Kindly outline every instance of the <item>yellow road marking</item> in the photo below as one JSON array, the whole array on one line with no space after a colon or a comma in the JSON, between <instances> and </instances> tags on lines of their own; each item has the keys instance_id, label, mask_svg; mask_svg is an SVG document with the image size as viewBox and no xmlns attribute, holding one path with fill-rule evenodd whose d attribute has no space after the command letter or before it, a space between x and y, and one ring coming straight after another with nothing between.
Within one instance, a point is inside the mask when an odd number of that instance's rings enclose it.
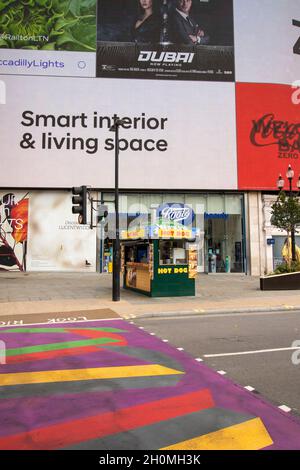
<instances>
[{"instance_id":1,"label":"yellow road marking","mask_svg":"<svg viewBox=\"0 0 300 470\"><path fill-rule=\"evenodd\" d=\"M160 450L258 450L273 444L272 440L263 423L260 418L254 418L254 419L232 426L201 436L166 447Z\"/></svg>"},{"instance_id":2,"label":"yellow road marking","mask_svg":"<svg viewBox=\"0 0 300 470\"><path fill-rule=\"evenodd\" d=\"M0 374L0 386L6 386L24 384L73 381L87 380L125 378L136 377L174 375L183 374L184 372L154 364L152 365L143 365L129 366L111 367L93 368L81 369L61 370L34 372Z\"/></svg>"}]
</instances>

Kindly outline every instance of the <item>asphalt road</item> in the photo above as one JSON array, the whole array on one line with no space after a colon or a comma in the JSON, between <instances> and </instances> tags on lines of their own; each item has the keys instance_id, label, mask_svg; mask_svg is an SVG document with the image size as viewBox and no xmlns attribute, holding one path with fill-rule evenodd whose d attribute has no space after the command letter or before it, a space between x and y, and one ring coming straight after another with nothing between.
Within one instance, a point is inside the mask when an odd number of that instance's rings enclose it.
<instances>
[{"instance_id":1,"label":"asphalt road","mask_svg":"<svg viewBox=\"0 0 300 470\"><path fill-rule=\"evenodd\" d=\"M285 405L291 408L291 413L300 415L300 365L292 364L292 355L296 350L281 350L285 348L291 348L294 341L300 341L300 311L285 312L207 315L180 318L168 317L134 320L136 325L144 327L146 331L153 333L177 347L181 347L195 358L202 358L205 363L217 371L225 371L228 378L241 385L254 387L254 393L258 393L269 401L278 406ZM234 353L234 355L224 355L229 353ZM269 349L273 351L264 351ZM300 350L298 355L300 359Z\"/></svg>"}]
</instances>

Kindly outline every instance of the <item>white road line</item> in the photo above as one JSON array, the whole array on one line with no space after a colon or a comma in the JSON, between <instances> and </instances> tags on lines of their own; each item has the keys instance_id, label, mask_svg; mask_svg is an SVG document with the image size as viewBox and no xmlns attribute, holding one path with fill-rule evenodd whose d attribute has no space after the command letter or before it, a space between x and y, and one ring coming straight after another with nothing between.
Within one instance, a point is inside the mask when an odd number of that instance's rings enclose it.
<instances>
[{"instance_id":1,"label":"white road line","mask_svg":"<svg viewBox=\"0 0 300 470\"><path fill-rule=\"evenodd\" d=\"M178 312L158 312L162 315L161 317L151 316L151 321L168 321L171 319L179 320L196 319L206 320L209 318L219 318L244 317L267 316L271 315L272 316L287 314L299 315L299 308L295 306L294 309L286 309L283 305L282 310L272 310L273 307L270 307L270 311L261 311L241 312L239 311L231 313L210 313L209 310L203 311L204 315L198 315L200 316L193 315L193 311L181 311L180 314L185 314L178 317ZM148 317L141 317L142 320L146 318ZM295 309L298 308L298 310Z\"/></svg>"},{"instance_id":2,"label":"white road line","mask_svg":"<svg viewBox=\"0 0 300 470\"><path fill-rule=\"evenodd\" d=\"M290 409L289 407L285 405L280 405L282 406L278 406L278 408L285 412L289 412L291 411L291 407Z\"/></svg>"},{"instance_id":3,"label":"white road line","mask_svg":"<svg viewBox=\"0 0 300 470\"><path fill-rule=\"evenodd\" d=\"M213 357L222 357L227 356L244 355L261 353L270 352L286 351L291 350L300 350L300 348L298 347L289 347L285 348L269 349L260 350L256 350L239 352L228 353L214 354L210 354L204 355L202 356L208 358Z\"/></svg>"}]
</instances>

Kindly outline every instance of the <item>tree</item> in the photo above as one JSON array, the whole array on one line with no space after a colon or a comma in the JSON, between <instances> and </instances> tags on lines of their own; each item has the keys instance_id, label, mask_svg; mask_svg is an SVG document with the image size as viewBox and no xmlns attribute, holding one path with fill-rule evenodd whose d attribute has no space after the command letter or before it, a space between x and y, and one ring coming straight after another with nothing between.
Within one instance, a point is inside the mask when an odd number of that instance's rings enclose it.
<instances>
[{"instance_id":1,"label":"tree","mask_svg":"<svg viewBox=\"0 0 300 470\"><path fill-rule=\"evenodd\" d=\"M271 224L279 229L287 232L288 239L291 233L292 243L294 243L294 238L296 227L300 225L300 204L298 199L294 194L287 196L284 191L280 191L276 201L272 206Z\"/></svg>"}]
</instances>

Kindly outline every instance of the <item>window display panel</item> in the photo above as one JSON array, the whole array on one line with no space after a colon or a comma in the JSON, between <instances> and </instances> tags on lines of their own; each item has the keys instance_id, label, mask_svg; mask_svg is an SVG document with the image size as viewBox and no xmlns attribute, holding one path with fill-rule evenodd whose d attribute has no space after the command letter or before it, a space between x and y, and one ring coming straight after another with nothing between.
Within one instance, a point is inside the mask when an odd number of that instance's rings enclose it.
<instances>
[{"instance_id":1,"label":"window display panel","mask_svg":"<svg viewBox=\"0 0 300 470\"><path fill-rule=\"evenodd\" d=\"M170 240L166 241L161 240L159 243L159 255L160 265L178 265L187 264L187 252L185 246L187 241L183 240L178 240L174 241Z\"/></svg>"},{"instance_id":2,"label":"window display panel","mask_svg":"<svg viewBox=\"0 0 300 470\"><path fill-rule=\"evenodd\" d=\"M273 246L273 268L274 270L285 261L284 256L284 247L287 239L286 235L280 236L273 235L273 240L274 238L275 242ZM300 236L295 236L295 239L296 247L300 247Z\"/></svg>"}]
</instances>

